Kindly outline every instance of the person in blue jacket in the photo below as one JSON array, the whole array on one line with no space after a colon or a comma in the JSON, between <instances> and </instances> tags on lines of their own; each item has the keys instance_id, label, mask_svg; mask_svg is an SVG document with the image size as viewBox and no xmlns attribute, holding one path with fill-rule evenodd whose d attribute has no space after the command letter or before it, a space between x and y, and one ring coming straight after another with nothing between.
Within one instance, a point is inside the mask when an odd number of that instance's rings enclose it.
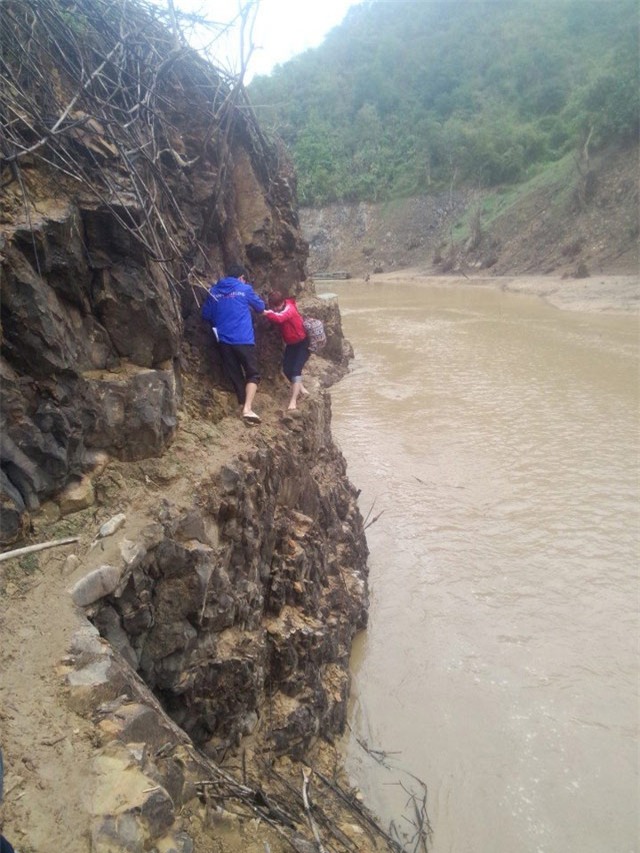
<instances>
[{"instance_id":1,"label":"person in blue jacket","mask_svg":"<svg viewBox=\"0 0 640 853\"><path fill-rule=\"evenodd\" d=\"M260 314L265 310L265 303L246 280L247 272L241 264L231 264L226 271L226 275L212 286L202 308L202 318L210 323L219 346L224 370L234 389L238 400L242 407L242 418L249 423L259 423L261 419L253 410L253 403L260 379L251 309Z\"/></svg>"}]
</instances>

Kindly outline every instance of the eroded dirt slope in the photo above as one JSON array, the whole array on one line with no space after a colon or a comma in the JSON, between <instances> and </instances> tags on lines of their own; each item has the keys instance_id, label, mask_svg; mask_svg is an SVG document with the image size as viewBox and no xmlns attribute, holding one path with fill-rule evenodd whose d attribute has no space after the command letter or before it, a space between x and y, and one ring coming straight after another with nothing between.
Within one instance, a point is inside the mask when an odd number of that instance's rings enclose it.
<instances>
[{"instance_id":1,"label":"eroded dirt slope","mask_svg":"<svg viewBox=\"0 0 640 853\"><path fill-rule=\"evenodd\" d=\"M639 267L638 145L620 149L611 149L592 156L586 166L572 156L521 188L506 187L491 194L471 188L408 199L399 199L379 204L334 205L319 209L301 210L301 226L310 246L309 270L313 273L325 271L345 271L355 278L417 267L426 272L482 271L492 275L549 274L570 276L637 274Z\"/></svg>"}]
</instances>

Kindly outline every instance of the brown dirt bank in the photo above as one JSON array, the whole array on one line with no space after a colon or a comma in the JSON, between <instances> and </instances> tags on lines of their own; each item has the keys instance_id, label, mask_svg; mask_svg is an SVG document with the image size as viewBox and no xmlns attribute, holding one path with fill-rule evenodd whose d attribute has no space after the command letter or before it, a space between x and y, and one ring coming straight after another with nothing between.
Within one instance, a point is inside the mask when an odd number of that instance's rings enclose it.
<instances>
[{"instance_id":1,"label":"brown dirt bank","mask_svg":"<svg viewBox=\"0 0 640 853\"><path fill-rule=\"evenodd\" d=\"M565 310L599 313L640 313L640 274L630 275L602 275L584 279L565 278L557 275L544 275L492 276L479 274L471 275L439 275L429 270L414 267L370 276L370 286L399 284L408 281L441 287L472 286L497 288L504 291L540 297L553 306ZM363 279L350 279L354 281L363 281Z\"/></svg>"}]
</instances>

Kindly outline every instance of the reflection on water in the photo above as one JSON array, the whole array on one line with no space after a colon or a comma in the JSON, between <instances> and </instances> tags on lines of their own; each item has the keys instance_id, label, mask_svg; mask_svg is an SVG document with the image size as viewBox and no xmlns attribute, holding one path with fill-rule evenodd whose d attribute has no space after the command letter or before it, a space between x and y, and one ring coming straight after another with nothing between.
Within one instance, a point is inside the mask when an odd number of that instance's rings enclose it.
<instances>
[{"instance_id":1,"label":"reflection on water","mask_svg":"<svg viewBox=\"0 0 640 853\"><path fill-rule=\"evenodd\" d=\"M485 289L331 283L341 305L344 331L357 352L350 375L332 390L335 436L348 461L350 478L361 491L361 512L381 516L369 529L371 602L370 627L355 645L352 734L346 744L349 772L383 818L396 817L406 804L408 776L385 770L360 748L355 738L393 754L391 762L428 783L434 853L595 853L637 850L638 566L640 557L638 391L638 327L636 318L563 313L535 299Z\"/></svg>"}]
</instances>

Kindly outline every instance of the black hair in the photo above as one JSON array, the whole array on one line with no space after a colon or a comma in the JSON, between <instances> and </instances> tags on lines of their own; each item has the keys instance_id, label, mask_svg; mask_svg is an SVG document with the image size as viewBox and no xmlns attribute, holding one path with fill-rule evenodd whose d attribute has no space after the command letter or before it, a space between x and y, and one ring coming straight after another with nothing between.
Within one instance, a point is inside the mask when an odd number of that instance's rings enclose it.
<instances>
[{"instance_id":1,"label":"black hair","mask_svg":"<svg viewBox=\"0 0 640 853\"><path fill-rule=\"evenodd\" d=\"M247 277L247 271L242 265L237 263L233 263L226 269L226 273L227 277L239 278L242 277Z\"/></svg>"}]
</instances>

